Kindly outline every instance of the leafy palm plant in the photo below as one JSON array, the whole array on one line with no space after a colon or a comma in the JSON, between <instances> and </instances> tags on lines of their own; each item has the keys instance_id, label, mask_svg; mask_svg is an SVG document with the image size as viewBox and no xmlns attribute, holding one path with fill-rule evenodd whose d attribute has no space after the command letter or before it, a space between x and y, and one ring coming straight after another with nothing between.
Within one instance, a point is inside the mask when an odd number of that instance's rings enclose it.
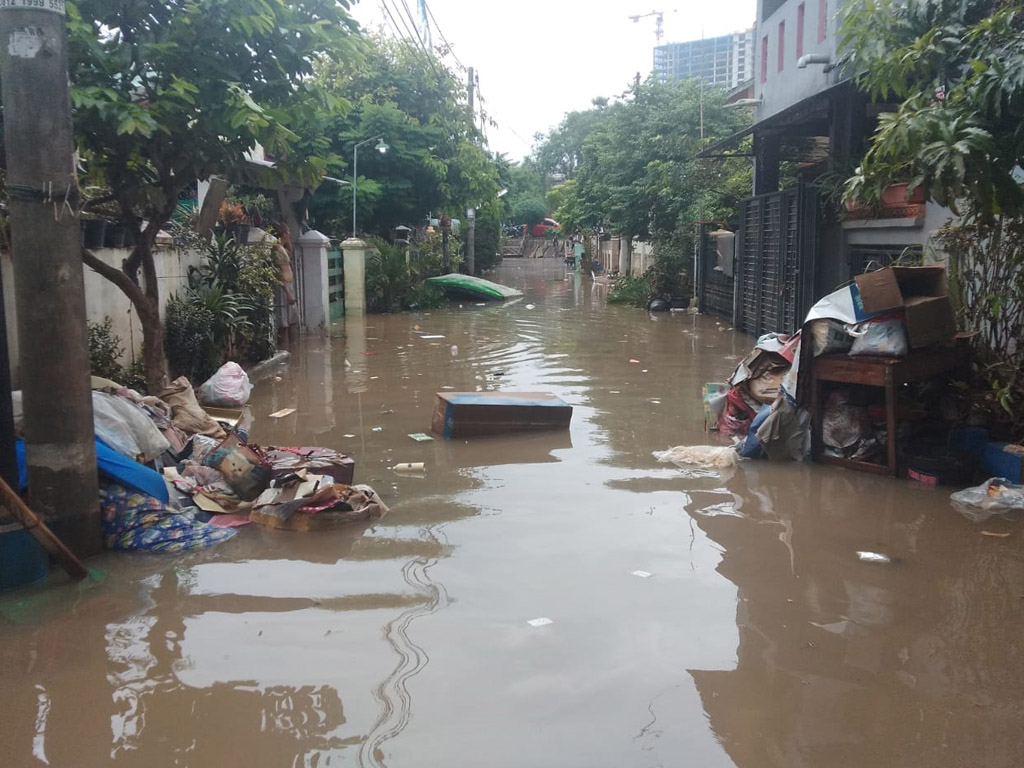
<instances>
[{"instance_id":1,"label":"leafy palm plant","mask_svg":"<svg viewBox=\"0 0 1024 768\"><path fill-rule=\"evenodd\" d=\"M225 350L229 359L236 355L238 337L241 331L252 325L247 315L254 310L244 295L228 292L216 281L190 288L186 291L186 300L200 311L205 312L211 321L207 329L207 337L215 348Z\"/></svg>"},{"instance_id":2,"label":"leafy palm plant","mask_svg":"<svg viewBox=\"0 0 1024 768\"><path fill-rule=\"evenodd\" d=\"M381 239L374 239L375 250L370 256L367 263L366 284L367 299L373 312L389 312L400 308L403 300L412 286L410 270L406 262L405 245L392 245Z\"/></svg>"}]
</instances>

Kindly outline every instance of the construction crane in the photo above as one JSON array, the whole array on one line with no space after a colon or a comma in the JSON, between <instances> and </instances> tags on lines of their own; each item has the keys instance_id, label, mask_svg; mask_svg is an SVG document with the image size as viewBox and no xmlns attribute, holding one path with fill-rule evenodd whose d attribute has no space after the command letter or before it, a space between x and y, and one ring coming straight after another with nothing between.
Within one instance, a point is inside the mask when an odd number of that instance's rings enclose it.
<instances>
[{"instance_id":1,"label":"construction crane","mask_svg":"<svg viewBox=\"0 0 1024 768\"><path fill-rule=\"evenodd\" d=\"M656 25L655 32L657 44L660 44L664 35L663 24L665 15L678 12L678 9L663 11L652 11L648 13L630 16L629 18L635 23L639 23L640 19L653 16L656 18Z\"/></svg>"}]
</instances>

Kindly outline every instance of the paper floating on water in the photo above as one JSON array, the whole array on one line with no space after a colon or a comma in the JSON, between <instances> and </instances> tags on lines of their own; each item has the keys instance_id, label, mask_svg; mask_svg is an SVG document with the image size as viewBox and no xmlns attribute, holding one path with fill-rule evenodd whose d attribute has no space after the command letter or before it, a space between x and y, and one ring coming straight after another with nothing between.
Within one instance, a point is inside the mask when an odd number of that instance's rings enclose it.
<instances>
[{"instance_id":1,"label":"paper floating on water","mask_svg":"<svg viewBox=\"0 0 1024 768\"><path fill-rule=\"evenodd\" d=\"M383 427L373 427L375 428L371 428L371 432L373 432L378 433L383 431Z\"/></svg>"},{"instance_id":2,"label":"paper floating on water","mask_svg":"<svg viewBox=\"0 0 1024 768\"><path fill-rule=\"evenodd\" d=\"M554 622L550 619L545 617L540 617L528 621L527 623L533 627L539 627L552 624Z\"/></svg>"},{"instance_id":3,"label":"paper floating on water","mask_svg":"<svg viewBox=\"0 0 1024 768\"><path fill-rule=\"evenodd\" d=\"M527 304L526 306L525 304L525 309L530 310L531 310L535 309L535 305L531 304Z\"/></svg>"},{"instance_id":4,"label":"paper floating on water","mask_svg":"<svg viewBox=\"0 0 1024 768\"><path fill-rule=\"evenodd\" d=\"M291 414L297 410L294 408L285 408L270 414L269 415L270 418L282 418Z\"/></svg>"},{"instance_id":5,"label":"paper floating on water","mask_svg":"<svg viewBox=\"0 0 1024 768\"><path fill-rule=\"evenodd\" d=\"M420 338L425 340L440 339L446 338L444 335L422 335Z\"/></svg>"},{"instance_id":6,"label":"paper floating on water","mask_svg":"<svg viewBox=\"0 0 1024 768\"><path fill-rule=\"evenodd\" d=\"M631 364L638 364L641 362L637 359L630 359L629 362Z\"/></svg>"},{"instance_id":7,"label":"paper floating on water","mask_svg":"<svg viewBox=\"0 0 1024 768\"><path fill-rule=\"evenodd\" d=\"M344 434L343 437L346 438L350 439L356 437L356 435L352 434Z\"/></svg>"},{"instance_id":8,"label":"paper floating on water","mask_svg":"<svg viewBox=\"0 0 1024 768\"><path fill-rule=\"evenodd\" d=\"M433 441L434 438L428 434L424 433L412 433L407 436L418 442L426 442Z\"/></svg>"},{"instance_id":9,"label":"paper floating on water","mask_svg":"<svg viewBox=\"0 0 1024 768\"><path fill-rule=\"evenodd\" d=\"M630 573L640 578L646 579L652 577L653 573L642 570L637 570Z\"/></svg>"}]
</instances>

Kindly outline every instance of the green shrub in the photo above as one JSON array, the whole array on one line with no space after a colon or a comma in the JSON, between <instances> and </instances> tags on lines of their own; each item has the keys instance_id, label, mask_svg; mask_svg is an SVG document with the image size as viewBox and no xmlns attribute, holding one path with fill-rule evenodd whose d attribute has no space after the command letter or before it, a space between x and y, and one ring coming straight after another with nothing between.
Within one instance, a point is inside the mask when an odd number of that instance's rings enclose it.
<instances>
[{"instance_id":1,"label":"green shrub","mask_svg":"<svg viewBox=\"0 0 1024 768\"><path fill-rule=\"evenodd\" d=\"M206 380L224 361L224 352L215 348L211 331L215 323L215 317L211 310L186 296L170 296L167 302L164 327L164 347L172 378L183 375L196 384Z\"/></svg>"},{"instance_id":2,"label":"green shrub","mask_svg":"<svg viewBox=\"0 0 1024 768\"><path fill-rule=\"evenodd\" d=\"M274 254L270 248L250 246L238 272L238 292L246 298L244 315L248 322L240 327L238 334L238 354L244 362L257 362L268 358L276 352L276 330L274 314L274 288L280 278L280 270Z\"/></svg>"},{"instance_id":3,"label":"green shrub","mask_svg":"<svg viewBox=\"0 0 1024 768\"><path fill-rule=\"evenodd\" d=\"M624 304L645 309L654 293L651 281L647 275L641 276L620 276L613 281L608 294L608 304Z\"/></svg>"},{"instance_id":4,"label":"green shrub","mask_svg":"<svg viewBox=\"0 0 1024 768\"><path fill-rule=\"evenodd\" d=\"M120 337L112 332L112 320L108 315L102 323L87 322L90 365L92 375L120 382L124 371L121 361L124 351Z\"/></svg>"},{"instance_id":5,"label":"green shrub","mask_svg":"<svg viewBox=\"0 0 1024 768\"><path fill-rule=\"evenodd\" d=\"M121 362L125 351L120 337L112 331L112 320L108 315L102 323L87 322L91 375L108 379L144 394L147 392L143 360L141 356L125 366Z\"/></svg>"},{"instance_id":6,"label":"green shrub","mask_svg":"<svg viewBox=\"0 0 1024 768\"><path fill-rule=\"evenodd\" d=\"M515 206L513 214L516 222L526 224L531 226L540 223L548 214L548 210L546 204L541 200L537 199L527 198L518 202Z\"/></svg>"},{"instance_id":7,"label":"green shrub","mask_svg":"<svg viewBox=\"0 0 1024 768\"><path fill-rule=\"evenodd\" d=\"M420 310L431 310L444 308L447 304L447 298L443 289L431 283L423 282L413 286L408 293L404 304L405 308L416 308Z\"/></svg>"}]
</instances>

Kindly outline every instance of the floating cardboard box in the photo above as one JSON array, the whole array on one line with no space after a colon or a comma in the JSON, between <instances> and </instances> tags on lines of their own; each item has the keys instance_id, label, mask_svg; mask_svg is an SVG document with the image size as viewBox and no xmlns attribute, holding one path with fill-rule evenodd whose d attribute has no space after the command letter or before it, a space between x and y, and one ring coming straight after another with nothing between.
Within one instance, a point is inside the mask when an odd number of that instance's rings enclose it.
<instances>
[{"instance_id":1,"label":"floating cardboard box","mask_svg":"<svg viewBox=\"0 0 1024 768\"><path fill-rule=\"evenodd\" d=\"M856 276L855 280L865 312L871 314L900 309L905 311L908 336L911 347L918 348L949 340L957 333L953 309L947 294L945 268L941 266L892 267Z\"/></svg>"},{"instance_id":2,"label":"floating cardboard box","mask_svg":"<svg viewBox=\"0 0 1024 768\"><path fill-rule=\"evenodd\" d=\"M551 393L505 392L438 392L432 423L433 432L448 438L458 438L536 430L569 428L573 407Z\"/></svg>"}]
</instances>

